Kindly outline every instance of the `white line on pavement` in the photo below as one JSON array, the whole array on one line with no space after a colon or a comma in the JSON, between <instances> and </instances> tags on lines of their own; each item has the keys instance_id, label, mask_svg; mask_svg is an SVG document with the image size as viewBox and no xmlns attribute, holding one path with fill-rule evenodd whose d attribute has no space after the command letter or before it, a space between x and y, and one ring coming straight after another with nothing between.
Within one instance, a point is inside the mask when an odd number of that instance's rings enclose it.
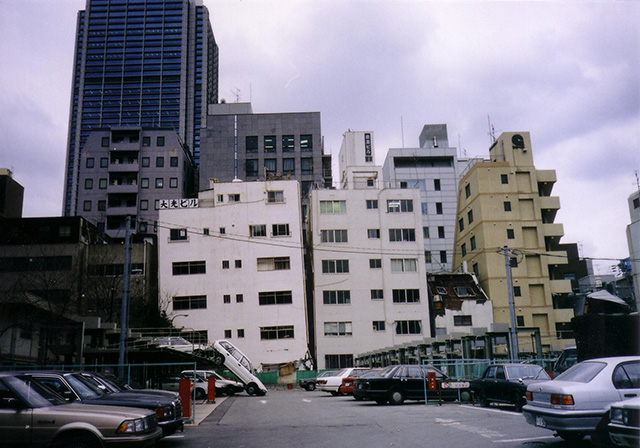
<instances>
[{"instance_id":1,"label":"white line on pavement","mask_svg":"<svg viewBox=\"0 0 640 448\"><path fill-rule=\"evenodd\" d=\"M553 436L544 436L546 437L525 438L518 439L500 440L493 440L493 442L497 443L501 443L522 442L526 442L545 439L554 439L557 437Z\"/></svg>"},{"instance_id":2,"label":"white line on pavement","mask_svg":"<svg viewBox=\"0 0 640 448\"><path fill-rule=\"evenodd\" d=\"M511 411L505 411L497 409L483 408L485 407L479 408L474 406L464 405L459 405L461 406L469 409L473 409L483 411L493 412L500 413L504 415L520 416L523 414L513 412Z\"/></svg>"}]
</instances>

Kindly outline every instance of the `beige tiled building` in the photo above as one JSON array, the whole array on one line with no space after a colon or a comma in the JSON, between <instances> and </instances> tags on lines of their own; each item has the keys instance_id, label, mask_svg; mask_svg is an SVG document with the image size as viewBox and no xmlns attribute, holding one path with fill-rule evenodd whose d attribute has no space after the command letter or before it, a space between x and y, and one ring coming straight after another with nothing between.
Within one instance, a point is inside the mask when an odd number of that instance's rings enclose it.
<instances>
[{"instance_id":1,"label":"beige tiled building","mask_svg":"<svg viewBox=\"0 0 640 448\"><path fill-rule=\"evenodd\" d=\"M567 263L566 253L557 247L564 232L562 224L553 222L560 207L559 197L550 196L557 176L554 170L537 170L534 165L529 132L507 132L500 135L490 148L490 160L474 164L460 179L453 269L468 269L476 274L481 286L493 302L495 323L510 323L507 277L504 248L508 246L510 257L517 259L517 267L511 267L516 320L519 331L518 339L520 352L535 352L532 334L534 328L539 328L543 351L557 350L575 341L571 337L570 326L573 310L567 297L571 290L570 280L564 280L554 269L559 265Z\"/></svg>"}]
</instances>

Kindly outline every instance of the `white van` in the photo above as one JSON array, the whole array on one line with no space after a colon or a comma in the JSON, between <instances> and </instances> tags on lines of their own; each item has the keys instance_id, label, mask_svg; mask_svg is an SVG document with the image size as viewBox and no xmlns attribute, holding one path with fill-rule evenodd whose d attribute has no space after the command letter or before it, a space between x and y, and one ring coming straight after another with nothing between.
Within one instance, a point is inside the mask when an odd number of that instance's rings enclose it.
<instances>
[{"instance_id":1,"label":"white van","mask_svg":"<svg viewBox=\"0 0 640 448\"><path fill-rule=\"evenodd\" d=\"M253 368L249 359L236 347L227 340L220 340L213 343L214 351L213 359L215 364L219 366L223 365L236 375L239 380L244 383L246 392L250 395L257 395L262 396L266 394L267 390L263 383L253 374Z\"/></svg>"}]
</instances>

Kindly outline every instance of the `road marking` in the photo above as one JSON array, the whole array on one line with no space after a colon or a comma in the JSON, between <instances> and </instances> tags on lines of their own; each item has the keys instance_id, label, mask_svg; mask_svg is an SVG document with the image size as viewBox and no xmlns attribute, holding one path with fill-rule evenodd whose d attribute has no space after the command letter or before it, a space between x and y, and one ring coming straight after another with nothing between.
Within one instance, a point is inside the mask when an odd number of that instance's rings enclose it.
<instances>
[{"instance_id":1,"label":"road marking","mask_svg":"<svg viewBox=\"0 0 640 448\"><path fill-rule=\"evenodd\" d=\"M554 439L557 437L553 436L543 436L545 437L525 438L518 439L500 440L494 440L493 442L497 443L501 443L522 442L526 442L545 439Z\"/></svg>"},{"instance_id":2,"label":"road marking","mask_svg":"<svg viewBox=\"0 0 640 448\"><path fill-rule=\"evenodd\" d=\"M485 428L474 427L467 424L462 424L461 422L453 420L436 418L435 422L444 426L451 426L456 428L462 431L468 432L479 435L486 438L492 439L501 437L505 437L506 435L493 430L489 430Z\"/></svg>"},{"instance_id":3,"label":"road marking","mask_svg":"<svg viewBox=\"0 0 640 448\"><path fill-rule=\"evenodd\" d=\"M164 437L164 439L173 439L184 438L184 435L172 435Z\"/></svg>"},{"instance_id":4,"label":"road marking","mask_svg":"<svg viewBox=\"0 0 640 448\"><path fill-rule=\"evenodd\" d=\"M503 414L504 415L521 416L522 414L510 411L506 411L497 409L484 408L484 407L479 408L474 406L464 405L459 405L468 409L472 409L490 412L494 412Z\"/></svg>"},{"instance_id":5,"label":"road marking","mask_svg":"<svg viewBox=\"0 0 640 448\"><path fill-rule=\"evenodd\" d=\"M259 401L263 404L267 404L268 401L266 400L261 400Z\"/></svg>"},{"instance_id":6,"label":"road marking","mask_svg":"<svg viewBox=\"0 0 640 448\"><path fill-rule=\"evenodd\" d=\"M303 402L311 403L313 401L308 399L303 399Z\"/></svg>"}]
</instances>

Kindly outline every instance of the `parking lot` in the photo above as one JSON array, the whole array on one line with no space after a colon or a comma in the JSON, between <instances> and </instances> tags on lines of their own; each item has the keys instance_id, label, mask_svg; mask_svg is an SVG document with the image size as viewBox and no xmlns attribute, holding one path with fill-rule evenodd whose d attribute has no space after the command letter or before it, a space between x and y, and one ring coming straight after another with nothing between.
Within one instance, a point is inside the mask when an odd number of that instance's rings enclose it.
<instances>
[{"instance_id":1,"label":"parking lot","mask_svg":"<svg viewBox=\"0 0 640 448\"><path fill-rule=\"evenodd\" d=\"M213 411L198 425L187 427L183 433L178 433L160 441L159 448L211 447L367 447L498 447L502 448L539 446L550 447L588 447L592 444L588 438L578 444L570 444L553 436L553 432L528 425L522 415L508 405L483 408L477 405L451 403L443 404L409 401L400 406L381 406L369 401L359 402L350 397L335 397L319 391L309 392L296 388L292 390L272 390L264 397L249 396L245 394L224 398Z\"/></svg>"}]
</instances>

